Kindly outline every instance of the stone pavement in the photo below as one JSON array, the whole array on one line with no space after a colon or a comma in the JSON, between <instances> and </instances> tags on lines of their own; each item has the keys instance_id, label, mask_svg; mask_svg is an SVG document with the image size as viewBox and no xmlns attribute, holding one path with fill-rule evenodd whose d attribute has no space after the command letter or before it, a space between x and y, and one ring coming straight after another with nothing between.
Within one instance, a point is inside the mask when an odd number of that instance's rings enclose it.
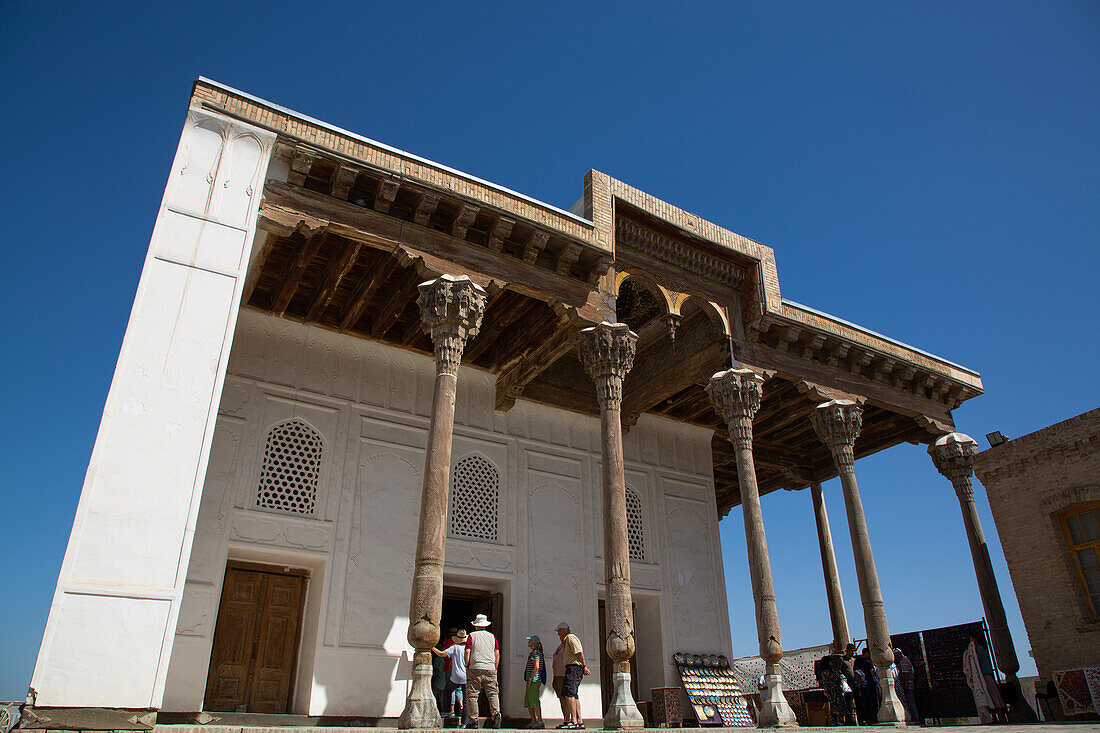
<instances>
[{"instance_id":1,"label":"stone pavement","mask_svg":"<svg viewBox=\"0 0 1100 733\"><path fill-rule=\"evenodd\" d=\"M396 727L276 726L271 727L210 725L165 725L157 724L153 733L394 733ZM942 731L946 733L1085 733L1100 732L1100 720L1077 723L1054 722L1026 725L911 726L913 731ZM844 726L840 727L806 727L784 729L791 731L820 731L830 733L867 733L870 729L866 727ZM681 730L710 731L731 731L753 730L741 728L708 728L680 729ZM637 729L637 733L670 733L670 729L649 728ZM602 730L596 723L590 723L587 730L596 731ZM874 726L873 730L893 730L894 726ZM526 730L505 728L504 730Z\"/></svg>"}]
</instances>

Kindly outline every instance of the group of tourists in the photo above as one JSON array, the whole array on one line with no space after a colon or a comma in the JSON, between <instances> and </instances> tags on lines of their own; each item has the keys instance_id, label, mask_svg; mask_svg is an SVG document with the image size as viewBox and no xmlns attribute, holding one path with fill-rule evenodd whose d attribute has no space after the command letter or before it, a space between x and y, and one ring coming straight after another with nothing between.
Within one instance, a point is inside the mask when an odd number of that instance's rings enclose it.
<instances>
[{"instance_id":1,"label":"group of tourists","mask_svg":"<svg viewBox=\"0 0 1100 733\"><path fill-rule=\"evenodd\" d=\"M475 630L469 633L464 629L451 628L442 647L432 649L436 659L433 677L433 686L441 714L447 719L457 721L460 727L474 729L479 727L479 700L482 690L487 694L489 713L485 726L500 729L502 720L499 699L498 671L500 664L499 640L487 629L491 624L485 614L478 614L471 624ZM552 657L552 687L560 702L564 720L557 728L570 730L585 729L580 710L579 689L583 677L590 674L579 638L571 632L568 624L562 621L556 629L560 642ZM523 675L524 686L524 704L530 716L529 729L545 729L541 707L541 692L547 680L546 662L540 636L526 636L529 652Z\"/></svg>"},{"instance_id":2,"label":"group of tourists","mask_svg":"<svg viewBox=\"0 0 1100 733\"><path fill-rule=\"evenodd\" d=\"M830 703L830 725L867 725L877 724L877 712L882 700L881 689L874 665L866 647L857 657L854 644L849 643L843 654L830 654L815 662L815 674ZM973 634L962 660L965 679L972 692L981 723L1008 723L1007 708L996 680L988 651L980 637ZM894 681L896 691L905 711L907 722L920 723L916 700L916 676L913 662L898 648L894 648L894 660L889 669Z\"/></svg>"},{"instance_id":3,"label":"group of tourists","mask_svg":"<svg viewBox=\"0 0 1100 733\"><path fill-rule=\"evenodd\" d=\"M829 701L830 725L868 726L877 724L879 707L882 701L882 692L875 666L866 647L856 656L856 645L848 642L843 654L829 654L815 662L814 669L819 684L824 690ZM915 694L915 670L911 660L898 648L894 648L894 660L889 669L895 685L895 689L905 710L907 722L919 723Z\"/></svg>"}]
</instances>

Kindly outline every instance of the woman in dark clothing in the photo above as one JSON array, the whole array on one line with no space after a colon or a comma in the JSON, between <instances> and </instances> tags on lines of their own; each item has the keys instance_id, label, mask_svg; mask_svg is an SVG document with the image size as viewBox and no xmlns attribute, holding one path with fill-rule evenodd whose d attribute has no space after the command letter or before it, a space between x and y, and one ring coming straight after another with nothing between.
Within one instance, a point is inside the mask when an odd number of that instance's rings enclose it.
<instances>
[{"instance_id":1,"label":"woman in dark clothing","mask_svg":"<svg viewBox=\"0 0 1100 733\"><path fill-rule=\"evenodd\" d=\"M877 725L877 713L881 700L881 693L876 669L869 655L869 650L865 648L861 654L855 659L854 664L856 680L855 688L856 708L860 725Z\"/></svg>"},{"instance_id":2,"label":"woman in dark clothing","mask_svg":"<svg viewBox=\"0 0 1100 733\"><path fill-rule=\"evenodd\" d=\"M845 694L845 689L848 685L845 674L846 669L842 657L837 654L830 654L820 660L815 666L816 675L819 683L824 689L829 701L831 725L850 725L855 724L855 715L851 698Z\"/></svg>"}]
</instances>

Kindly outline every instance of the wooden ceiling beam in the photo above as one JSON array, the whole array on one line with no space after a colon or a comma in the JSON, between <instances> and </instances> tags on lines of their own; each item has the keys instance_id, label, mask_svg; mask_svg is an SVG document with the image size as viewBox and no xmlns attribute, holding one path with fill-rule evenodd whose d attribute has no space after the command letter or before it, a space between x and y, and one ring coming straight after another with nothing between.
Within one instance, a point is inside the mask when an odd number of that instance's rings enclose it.
<instances>
[{"instance_id":1,"label":"wooden ceiling beam","mask_svg":"<svg viewBox=\"0 0 1100 733\"><path fill-rule=\"evenodd\" d=\"M530 264L534 264L540 252L545 248L549 238L549 234L541 230L534 230L525 243L523 253L523 260Z\"/></svg>"},{"instance_id":2,"label":"wooden ceiling beam","mask_svg":"<svg viewBox=\"0 0 1100 733\"><path fill-rule=\"evenodd\" d=\"M410 267L405 273L402 281L378 312L370 330L371 336L375 338L383 338L386 334L396 323L407 305L417 292L417 288L422 278L415 267Z\"/></svg>"},{"instance_id":3,"label":"wooden ceiling beam","mask_svg":"<svg viewBox=\"0 0 1100 733\"><path fill-rule=\"evenodd\" d=\"M639 414L650 410L682 390L693 385L704 384L723 362L728 351L728 347L723 340L716 341L680 359L670 359L658 364L646 373L639 373L631 380L629 374L625 385L622 408L623 414Z\"/></svg>"},{"instance_id":4,"label":"wooden ceiling beam","mask_svg":"<svg viewBox=\"0 0 1100 733\"><path fill-rule=\"evenodd\" d=\"M354 265L362 247L362 243L344 240L345 245L342 253L330 262L321 286L317 290L308 308L306 318L306 322L314 322L319 320L331 302L342 281L350 271Z\"/></svg>"},{"instance_id":5,"label":"wooden ceiling beam","mask_svg":"<svg viewBox=\"0 0 1100 733\"><path fill-rule=\"evenodd\" d=\"M498 372L495 385L495 409L499 411L509 411L531 382L566 354L575 349L581 324L572 314L559 317L556 329L548 338L517 361Z\"/></svg>"},{"instance_id":6,"label":"wooden ceiling beam","mask_svg":"<svg viewBox=\"0 0 1100 733\"><path fill-rule=\"evenodd\" d=\"M347 331L352 329L362 316L378 289L394 271L399 266L395 257L388 255L382 255L381 260L370 274L362 279L353 295L340 320L339 326L342 331Z\"/></svg>"},{"instance_id":7,"label":"wooden ceiling beam","mask_svg":"<svg viewBox=\"0 0 1100 733\"><path fill-rule=\"evenodd\" d=\"M510 236L516 223L515 220L505 217L497 217L494 222L492 227L489 232L487 245L490 250L497 252L502 252L504 241Z\"/></svg>"},{"instance_id":8,"label":"wooden ceiling beam","mask_svg":"<svg viewBox=\"0 0 1100 733\"><path fill-rule=\"evenodd\" d=\"M473 224L481 207L468 203L461 203L451 227L451 235L460 239L465 239L469 227Z\"/></svg>"},{"instance_id":9,"label":"wooden ceiling beam","mask_svg":"<svg viewBox=\"0 0 1100 733\"><path fill-rule=\"evenodd\" d=\"M440 199L439 195L429 192L425 192L420 197L414 216L414 223L421 226L428 226L431 217L437 210Z\"/></svg>"},{"instance_id":10,"label":"wooden ceiling beam","mask_svg":"<svg viewBox=\"0 0 1100 733\"><path fill-rule=\"evenodd\" d=\"M393 179L383 179L380 183L373 200L372 207L377 211L381 213L388 213L400 187L399 182Z\"/></svg>"},{"instance_id":11,"label":"wooden ceiling beam","mask_svg":"<svg viewBox=\"0 0 1100 733\"><path fill-rule=\"evenodd\" d=\"M573 267L578 260L581 252L581 246L573 242L567 242L560 252L555 263L555 269L560 275L567 276L571 274Z\"/></svg>"},{"instance_id":12,"label":"wooden ceiling beam","mask_svg":"<svg viewBox=\"0 0 1100 733\"><path fill-rule=\"evenodd\" d=\"M774 371L792 379L807 379L815 383L844 392L865 397L868 402L892 411L912 417L923 414L948 423L952 423L949 409L942 403L885 385L818 362L811 362L760 343L742 342L738 359L748 364Z\"/></svg>"},{"instance_id":13,"label":"wooden ceiling beam","mask_svg":"<svg viewBox=\"0 0 1100 733\"><path fill-rule=\"evenodd\" d=\"M331 233L365 243L374 248L393 252L397 248L421 251L492 279L508 284L510 289L537 299L550 296L584 313L586 318L595 322L613 316L605 300L594 296L590 287L575 278L563 276L550 269L530 265L518 259L502 257L487 248L426 227L415 227L392 217L324 195L276 181L268 181L264 188L265 202L261 210L262 217L268 209L280 211L280 219L305 220L304 211L315 212L308 218L328 226Z\"/></svg>"},{"instance_id":14,"label":"wooden ceiling beam","mask_svg":"<svg viewBox=\"0 0 1100 733\"><path fill-rule=\"evenodd\" d=\"M499 352L493 354L493 370L500 371L506 369L509 365L523 358L544 341L550 338L555 330L560 326L561 321L559 316L547 308L541 308L533 307L523 315L531 314L535 317L526 319L522 317L516 321L526 320L522 335L509 343L505 342ZM541 318L537 313L540 309L543 314Z\"/></svg>"},{"instance_id":15,"label":"wooden ceiling beam","mask_svg":"<svg viewBox=\"0 0 1100 733\"><path fill-rule=\"evenodd\" d=\"M479 357L496 344L504 329L509 327L516 323L535 306L536 302L513 293L514 298L520 299L519 303L513 302L508 309L500 313L492 313L487 307L486 316L493 316L488 324L484 324L476 339L465 352L464 361L473 362ZM502 300L502 309L505 304Z\"/></svg>"},{"instance_id":16,"label":"wooden ceiling beam","mask_svg":"<svg viewBox=\"0 0 1100 733\"><path fill-rule=\"evenodd\" d=\"M324 234L319 234L305 240L297 250L291 262L287 267L281 280L274 290L271 311L278 316L283 316L298 289L307 267L316 255L324 240Z\"/></svg>"},{"instance_id":17,"label":"wooden ceiling beam","mask_svg":"<svg viewBox=\"0 0 1100 733\"><path fill-rule=\"evenodd\" d=\"M288 180L292 185L303 186L312 168L316 155L314 152L303 147L299 146L294 149L288 174Z\"/></svg>"},{"instance_id":18,"label":"wooden ceiling beam","mask_svg":"<svg viewBox=\"0 0 1100 733\"><path fill-rule=\"evenodd\" d=\"M678 410L693 402L699 398L699 394L703 393L701 387L697 392L689 387L678 394L670 397L667 405L659 411L671 416Z\"/></svg>"},{"instance_id":19,"label":"wooden ceiling beam","mask_svg":"<svg viewBox=\"0 0 1100 733\"><path fill-rule=\"evenodd\" d=\"M331 195L337 199L347 200L351 189L355 185L359 170L342 165L338 165L334 172L332 182Z\"/></svg>"}]
</instances>

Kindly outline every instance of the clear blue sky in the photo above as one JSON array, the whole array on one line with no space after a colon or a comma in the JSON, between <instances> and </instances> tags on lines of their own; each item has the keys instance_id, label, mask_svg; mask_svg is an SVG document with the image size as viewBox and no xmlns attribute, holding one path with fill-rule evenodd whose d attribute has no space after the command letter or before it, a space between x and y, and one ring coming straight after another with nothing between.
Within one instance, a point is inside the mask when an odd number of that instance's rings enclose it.
<instances>
[{"instance_id":1,"label":"clear blue sky","mask_svg":"<svg viewBox=\"0 0 1100 733\"><path fill-rule=\"evenodd\" d=\"M1100 5L1094 2L791 3L787 2L625 3L537 3L522 11L507 3L347 3L344 9L312 3L101 3L7 2L0 5L0 124L8 173L2 178L4 355L0 360L8 418L0 423L5 530L0 545L7 591L0 607L0 698L21 698L26 691L88 460L158 206L184 117L191 83L199 74L567 208L581 195L582 174L593 167L775 248L783 295L980 370L988 392L956 411L958 428L977 437L996 429L1015 437L1098 406L1097 298L1100 159ZM957 502L920 446L902 445L857 464L890 625L897 632L974 620L982 614ZM830 636L809 494L780 492L763 501L785 647L824 643ZM735 654L757 652L741 515L735 511L721 525ZM826 487L853 634L862 635L862 620L839 486ZM983 489L978 503L1024 671L1035 669Z\"/></svg>"}]
</instances>

